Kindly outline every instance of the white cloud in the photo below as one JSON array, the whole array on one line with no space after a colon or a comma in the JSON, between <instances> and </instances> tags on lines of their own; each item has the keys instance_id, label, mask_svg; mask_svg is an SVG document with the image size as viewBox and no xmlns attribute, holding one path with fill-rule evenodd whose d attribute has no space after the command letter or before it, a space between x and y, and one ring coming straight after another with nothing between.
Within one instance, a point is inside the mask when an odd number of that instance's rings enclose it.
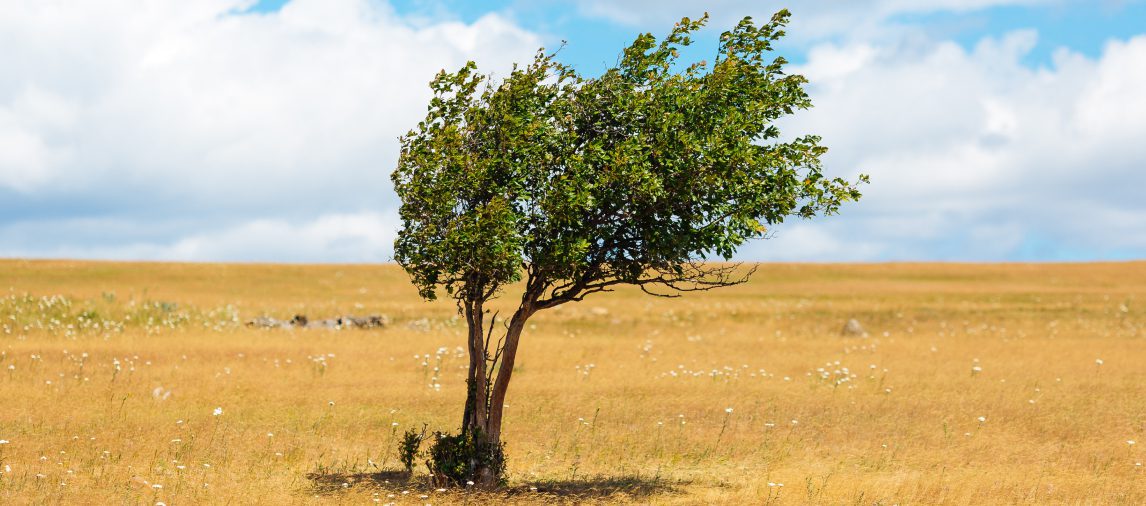
<instances>
[{"instance_id":1,"label":"white cloud","mask_svg":"<svg viewBox=\"0 0 1146 506\"><path fill-rule=\"evenodd\" d=\"M100 2L6 2L0 21L0 60L6 63L0 78L0 201L0 214L15 206L16 216L5 216L5 221L42 222L70 207L95 219L134 216L143 227L151 220L199 220L200 225L183 232L225 229L267 215L294 223L320 215L395 208L388 178L397 158L397 138L423 117L429 97L428 82L439 69L456 69L472 58L484 70L505 74L512 62L530 59L542 39L494 13L472 22L408 23L386 4L369 0L293 0L275 14L239 14L252 4L251 0L123 1ZM186 247L204 259L210 249Z\"/></svg>"},{"instance_id":2,"label":"white cloud","mask_svg":"<svg viewBox=\"0 0 1146 506\"><path fill-rule=\"evenodd\" d=\"M393 242L399 225L393 213L364 211L356 213L322 215L306 221L290 221L274 218L255 219L232 226L190 233L172 239L150 236L131 238L130 230L138 226L155 227L171 226L180 229L180 223L148 222L81 218L11 225L0 229L0 236L8 245L33 243L28 249L17 248L1 252L6 256L34 256L38 257L191 261L353 262L389 262ZM84 240L78 243L36 245L29 235L58 234L72 234ZM119 236L112 242L101 241L101 232Z\"/></svg>"},{"instance_id":3,"label":"white cloud","mask_svg":"<svg viewBox=\"0 0 1146 506\"><path fill-rule=\"evenodd\" d=\"M880 256L886 246L875 240L863 241L842 233L838 226L813 225L809 222L785 224L767 240L755 241L744 246L739 252L739 258L755 261L786 261L809 262L823 261L840 262L871 260Z\"/></svg>"},{"instance_id":4,"label":"white cloud","mask_svg":"<svg viewBox=\"0 0 1146 506\"><path fill-rule=\"evenodd\" d=\"M1074 251L1091 257L1141 255L1146 241L1146 200L1141 197L1146 178L1146 99L1140 90L1146 89L1146 35L1110 43L1096 60L1061 49L1051 68L1031 69L1020 61L1035 41L1033 32L1015 32L998 39L983 40L971 51L947 42L905 51L887 46L825 44L811 49L807 65L791 69L813 76L811 91L816 107L784 123L789 133L814 132L832 149L826 162L830 172L867 172L873 178L863 200L844 209L842 215L819 222L799 223L778 228L780 236L750 250L761 257L793 260L826 258L995 260L1020 257L1027 244L1049 242L1057 249L1047 256L1070 258ZM840 65L840 55L862 54L864 66ZM785 228L800 232L785 237Z\"/></svg>"},{"instance_id":5,"label":"white cloud","mask_svg":"<svg viewBox=\"0 0 1146 506\"><path fill-rule=\"evenodd\" d=\"M213 259L324 262L381 262L390 260L389 256L398 226L396 217L389 213L363 212L365 213L324 215L312 220L298 224L276 219L255 220L229 229L184 238L171 245L160 246L153 258L171 258L185 260Z\"/></svg>"}]
</instances>

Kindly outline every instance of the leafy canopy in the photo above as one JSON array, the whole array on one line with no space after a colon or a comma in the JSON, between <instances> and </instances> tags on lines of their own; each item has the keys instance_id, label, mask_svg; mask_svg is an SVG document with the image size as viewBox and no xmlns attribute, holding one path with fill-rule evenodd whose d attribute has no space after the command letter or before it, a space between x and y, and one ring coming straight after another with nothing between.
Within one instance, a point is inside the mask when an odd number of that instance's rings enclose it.
<instances>
[{"instance_id":1,"label":"leafy canopy","mask_svg":"<svg viewBox=\"0 0 1146 506\"><path fill-rule=\"evenodd\" d=\"M775 120L811 106L803 76L784 74L785 59L769 55L790 14L782 10L759 27L749 17L721 35L718 53L710 66L705 61L678 66L679 48L691 44L690 34L708 21L684 19L659 43L651 34L640 35L620 56L617 64L598 77L585 78L540 50L531 64L516 67L508 77L496 85L471 62L455 73L440 72L430 84L434 94L425 120L401 139L401 157L391 179L402 202L400 213L404 226L395 243L395 259L408 271L423 297L434 299L440 286L460 301L485 301L507 284L527 276L526 297L537 309L559 304L620 283L674 290L702 289L732 283L727 267L702 263L715 255L728 260L745 241L764 237L768 226L783 222L786 217L835 213L842 203L861 197L854 183L822 175L820 158L826 151L812 135L781 143Z\"/></svg>"}]
</instances>

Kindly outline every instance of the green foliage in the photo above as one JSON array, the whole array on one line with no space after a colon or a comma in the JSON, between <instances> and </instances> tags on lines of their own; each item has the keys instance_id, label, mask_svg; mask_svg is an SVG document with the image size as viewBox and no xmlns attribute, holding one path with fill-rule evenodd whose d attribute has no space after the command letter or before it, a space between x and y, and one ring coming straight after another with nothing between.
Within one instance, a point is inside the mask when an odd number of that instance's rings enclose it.
<instances>
[{"instance_id":1,"label":"green foliage","mask_svg":"<svg viewBox=\"0 0 1146 506\"><path fill-rule=\"evenodd\" d=\"M474 483L488 484L478 475L480 471L487 470L500 486L504 482L505 464L504 444L493 442L486 438L480 429L462 431L458 436L435 431L435 440L430 449L427 463L436 486L459 486Z\"/></svg>"},{"instance_id":2,"label":"green foliage","mask_svg":"<svg viewBox=\"0 0 1146 506\"><path fill-rule=\"evenodd\" d=\"M606 283L656 284L679 289L681 283L702 281L711 271L688 268L713 255L728 259L745 241L764 237L768 227L795 215L803 218L836 213L842 203L860 198L856 184L823 175L820 160L826 150L812 134L782 143L775 120L811 106L802 76L783 73L784 58L768 56L789 16L782 10L759 27L748 17L723 35L715 61L678 65L679 50L708 19L683 19L663 41L644 33L625 49L616 66L597 77L585 78L541 51L530 65L516 67L500 84L490 83L471 62L455 73L440 72L431 84L434 94L426 119L401 139L401 158L391 178L402 203L400 213L404 226L395 242L395 255L425 298L434 299L439 286L457 299L484 300L528 271L532 285L553 288L553 300L567 301Z\"/></svg>"}]
</instances>

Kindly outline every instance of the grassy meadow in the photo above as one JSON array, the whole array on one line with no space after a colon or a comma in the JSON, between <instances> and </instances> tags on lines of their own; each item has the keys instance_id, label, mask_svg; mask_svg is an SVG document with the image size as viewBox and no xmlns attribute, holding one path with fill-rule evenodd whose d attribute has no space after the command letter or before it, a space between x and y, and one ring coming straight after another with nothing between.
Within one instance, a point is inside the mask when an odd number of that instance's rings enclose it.
<instances>
[{"instance_id":1,"label":"grassy meadow","mask_svg":"<svg viewBox=\"0 0 1146 506\"><path fill-rule=\"evenodd\" d=\"M888 265L762 265L749 284L667 300L623 289L536 315L523 339L505 413L510 489L491 495L429 488L421 467L409 483L398 477L397 440L407 428L457 429L465 392L464 325L450 301L422 302L400 269L392 265L267 265L123 263L2 260L0 272L0 504L444 504L613 502L649 504L1146 504L1146 263L1039 265L892 264ZM346 314L386 314L391 324L381 330L252 329L242 323L260 315L286 319L299 312L313 319ZM848 318L859 320L869 337L840 335Z\"/></svg>"}]
</instances>

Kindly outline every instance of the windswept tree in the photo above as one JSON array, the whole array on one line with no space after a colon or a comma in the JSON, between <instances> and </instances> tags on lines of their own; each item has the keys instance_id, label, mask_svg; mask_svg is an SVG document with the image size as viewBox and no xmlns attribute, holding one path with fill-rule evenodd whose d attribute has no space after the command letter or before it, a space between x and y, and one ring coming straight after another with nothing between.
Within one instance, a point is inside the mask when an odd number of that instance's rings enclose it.
<instances>
[{"instance_id":1,"label":"windswept tree","mask_svg":"<svg viewBox=\"0 0 1146 506\"><path fill-rule=\"evenodd\" d=\"M628 284L660 297L744 283L749 273L726 263L707 263L708 258L730 259L737 248L793 215L804 218L835 213L842 203L860 198L857 184L822 174L820 159L826 150L813 135L782 141L775 120L811 106L803 77L784 73L785 59L769 55L790 15L783 10L759 27L748 17L723 35L713 62L678 63L679 51L708 19L682 19L662 41L642 34L621 54L616 65L597 77L584 77L543 52L496 84L470 63L454 73L440 72L430 84L434 94L425 120L401 139L401 157L391 179L401 200L402 228L395 243L395 256L425 299L435 299L442 291L455 300L468 325L468 386L460 437L450 440L458 457L432 452L432 459L454 461L449 477L491 486L500 480L503 409L525 323L537 312ZM521 291L517 310L501 321L486 305L512 285Z\"/></svg>"}]
</instances>

